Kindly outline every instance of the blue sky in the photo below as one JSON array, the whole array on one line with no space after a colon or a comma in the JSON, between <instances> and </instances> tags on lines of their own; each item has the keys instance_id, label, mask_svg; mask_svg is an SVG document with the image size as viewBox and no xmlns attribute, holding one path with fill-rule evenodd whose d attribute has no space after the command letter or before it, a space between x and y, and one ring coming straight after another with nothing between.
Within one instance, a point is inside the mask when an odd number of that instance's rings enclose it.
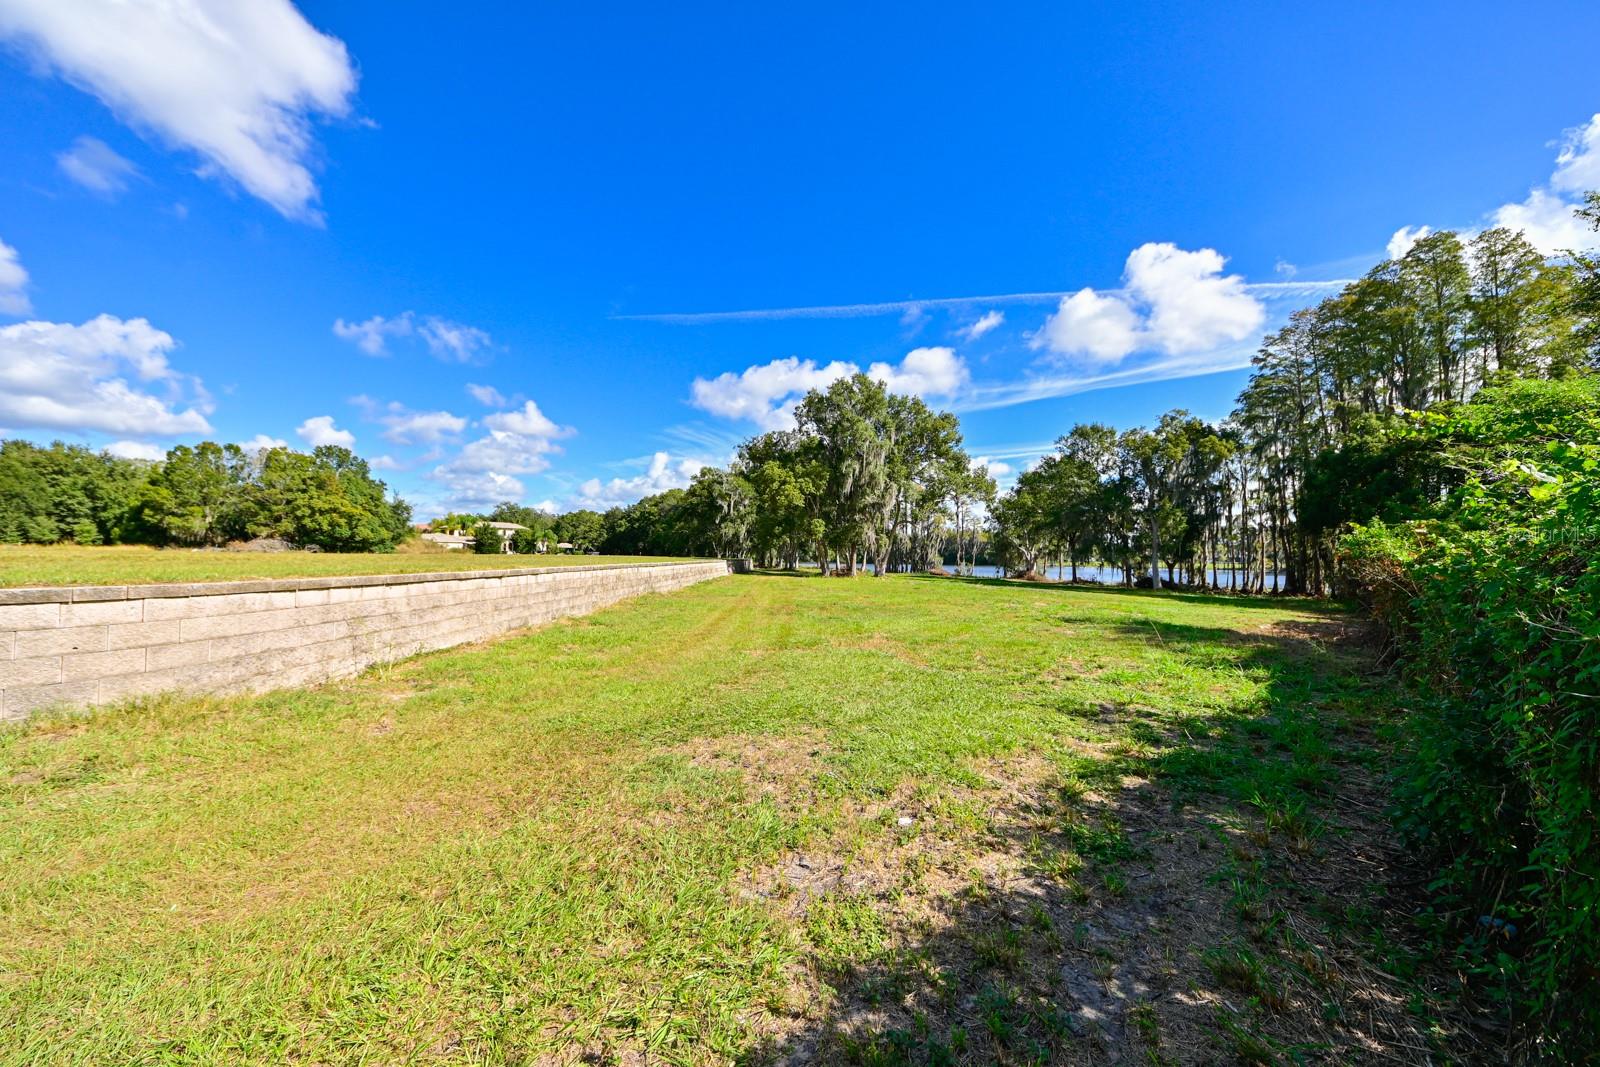
<instances>
[{"instance_id":1,"label":"blue sky","mask_svg":"<svg viewBox=\"0 0 1600 1067\"><path fill-rule=\"evenodd\" d=\"M684 482L699 463L723 462L738 439L783 421L797 391L858 367L961 413L969 448L1006 477L1078 420L1142 423L1177 405L1215 419L1229 411L1255 343L1290 311L1405 245L1406 228L1516 224L1552 250L1583 239L1566 215L1582 188L1600 186L1600 98L1592 61L1600 14L1593 3L1344 5L824 6L782 13L718 7L533 10L531 5L0 0L0 432L147 454L184 440L349 442L425 515L502 500L601 507Z\"/></svg>"}]
</instances>

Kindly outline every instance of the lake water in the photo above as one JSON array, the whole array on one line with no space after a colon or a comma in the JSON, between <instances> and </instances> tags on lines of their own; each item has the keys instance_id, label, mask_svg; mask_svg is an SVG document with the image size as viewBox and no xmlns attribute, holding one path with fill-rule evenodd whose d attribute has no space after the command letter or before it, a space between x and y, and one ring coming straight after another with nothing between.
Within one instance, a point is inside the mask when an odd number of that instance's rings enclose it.
<instances>
[{"instance_id":1,"label":"lake water","mask_svg":"<svg viewBox=\"0 0 1600 1067\"><path fill-rule=\"evenodd\" d=\"M1111 585L1121 585L1123 580L1123 572L1117 568L1081 566L1076 570L1079 578ZM992 578L1002 577L1001 568L991 565L977 565L972 568L973 576ZM1246 576L1240 571L1235 578L1225 569L1220 575L1220 583L1225 590L1230 587L1230 580L1244 581ZM1267 577L1267 589L1272 590L1277 589L1284 576L1270 573ZM1050 567L1045 572L1049 578L1056 578L1058 574L1057 568ZM1070 578L1071 570L1067 567L1059 573Z\"/></svg>"},{"instance_id":2,"label":"lake water","mask_svg":"<svg viewBox=\"0 0 1600 1067\"><path fill-rule=\"evenodd\" d=\"M1110 585L1122 585L1123 575L1119 569L1108 567L1080 566L1077 571L1078 578ZM988 578L999 578L1004 576L1001 568L993 565L976 565L971 568L973 577ZM1225 591L1231 588L1230 581L1244 582L1245 576L1243 572L1236 572L1236 576L1225 570L1221 572L1220 584ZM1276 590L1283 579L1283 575L1274 573L1267 577L1267 587L1269 591ZM1046 570L1047 576L1053 579L1058 576L1057 568L1051 567ZM1070 568L1066 568L1058 573L1064 577L1070 577ZM815 563L803 562L801 568L815 568Z\"/></svg>"}]
</instances>

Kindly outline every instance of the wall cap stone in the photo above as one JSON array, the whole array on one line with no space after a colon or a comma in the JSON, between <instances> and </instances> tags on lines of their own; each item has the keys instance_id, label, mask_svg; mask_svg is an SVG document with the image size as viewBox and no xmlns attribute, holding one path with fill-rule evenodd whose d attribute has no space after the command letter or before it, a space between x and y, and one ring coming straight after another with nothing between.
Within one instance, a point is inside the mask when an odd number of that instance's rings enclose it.
<instances>
[{"instance_id":1,"label":"wall cap stone","mask_svg":"<svg viewBox=\"0 0 1600 1067\"><path fill-rule=\"evenodd\" d=\"M693 567L726 562L715 559L687 560L664 560L658 561L560 566L503 568L392 574L336 576L115 586L68 586L0 588L0 605L96 602L130 599L160 599L268 592L286 592L385 585L403 585L550 574L577 574L659 567Z\"/></svg>"}]
</instances>

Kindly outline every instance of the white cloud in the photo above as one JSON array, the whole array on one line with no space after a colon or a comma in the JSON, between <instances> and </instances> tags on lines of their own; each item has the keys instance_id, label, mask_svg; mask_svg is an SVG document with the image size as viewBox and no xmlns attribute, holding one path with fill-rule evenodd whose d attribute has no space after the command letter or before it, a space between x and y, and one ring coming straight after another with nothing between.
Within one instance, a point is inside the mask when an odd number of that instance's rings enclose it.
<instances>
[{"instance_id":1,"label":"white cloud","mask_svg":"<svg viewBox=\"0 0 1600 1067\"><path fill-rule=\"evenodd\" d=\"M388 342L389 338L419 337L434 356L443 360L466 363L472 360L478 352L493 345L489 333L478 328L433 316L422 318L419 325L417 314L408 310L392 317L376 315L359 322L348 322L341 318L335 320L333 331L336 336L353 343L365 354L376 357L389 355Z\"/></svg>"},{"instance_id":2,"label":"white cloud","mask_svg":"<svg viewBox=\"0 0 1600 1067\"><path fill-rule=\"evenodd\" d=\"M546 498L532 506L537 510L549 514L557 514L559 511L559 506L554 500Z\"/></svg>"},{"instance_id":3,"label":"white cloud","mask_svg":"<svg viewBox=\"0 0 1600 1067\"><path fill-rule=\"evenodd\" d=\"M969 341L975 341L997 328L1005 322L1005 316L1003 312L996 310L989 310L973 323L957 331L958 335Z\"/></svg>"},{"instance_id":4,"label":"white cloud","mask_svg":"<svg viewBox=\"0 0 1600 1067\"><path fill-rule=\"evenodd\" d=\"M882 382L889 391L907 395L926 396L950 396L960 391L970 380L968 369L959 356L950 347L921 347L908 352L900 364L874 363L867 370L869 377Z\"/></svg>"},{"instance_id":5,"label":"white cloud","mask_svg":"<svg viewBox=\"0 0 1600 1067\"><path fill-rule=\"evenodd\" d=\"M1551 186L1562 193L1579 196L1590 190L1600 190L1600 113L1596 113L1585 125L1567 131L1557 158L1557 166L1551 178Z\"/></svg>"},{"instance_id":6,"label":"white cloud","mask_svg":"<svg viewBox=\"0 0 1600 1067\"><path fill-rule=\"evenodd\" d=\"M388 355L387 338L409 336L415 332L412 313L408 311L394 318L375 315L361 322L347 322L341 318L336 319L332 329L335 335L354 344L365 354L376 357Z\"/></svg>"},{"instance_id":7,"label":"white cloud","mask_svg":"<svg viewBox=\"0 0 1600 1067\"><path fill-rule=\"evenodd\" d=\"M0 7L0 35L22 40L70 82L91 93L136 128L151 130L165 140L195 150L205 159L202 174L224 173L287 217L315 222L318 191L308 165L315 151L311 117L347 115L357 76L343 43L311 26L289 0L127 0L112 4L90 0L9 0Z\"/></svg>"},{"instance_id":8,"label":"white cloud","mask_svg":"<svg viewBox=\"0 0 1600 1067\"><path fill-rule=\"evenodd\" d=\"M767 430L792 426L793 398L813 389L823 389L834 381L857 372L856 364L835 361L819 367L814 361L789 357L750 367L737 374L725 372L713 379L696 378L691 386L692 404L712 414L731 419L746 419Z\"/></svg>"},{"instance_id":9,"label":"white cloud","mask_svg":"<svg viewBox=\"0 0 1600 1067\"><path fill-rule=\"evenodd\" d=\"M1386 246L1388 258L1394 260L1404 257L1416 243L1430 235L1433 231L1432 227L1424 224L1413 227L1404 225L1392 235Z\"/></svg>"},{"instance_id":10,"label":"white cloud","mask_svg":"<svg viewBox=\"0 0 1600 1067\"><path fill-rule=\"evenodd\" d=\"M444 480L450 491L444 498L444 509L450 511L479 511L487 509L502 501L519 500L524 496L526 490L523 482L515 477L493 472L458 472Z\"/></svg>"},{"instance_id":11,"label":"white cloud","mask_svg":"<svg viewBox=\"0 0 1600 1067\"><path fill-rule=\"evenodd\" d=\"M1171 243L1146 243L1130 253L1124 269L1125 291L1102 293L1086 288L1066 297L1029 343L1060 356L1077 357L1100 363L1114 363L1139 350L1158 350L1171 355L1204 350L1229 342L1238 342L1260 330L1267 316L1262 304L1239 275L1222 275L1226 259L1214 249L1184 250Z\"/></svg>"},{"instance_id":12,"label":"white cloud","mask_svg":"<svg viewBox=\"0 0 1600 1067\"><path fill-rule=\"evenodd\" d=\"M240 447L247 452L258 452L289 447L288 442L283 439L275 438L265 434L259 433L247 441L240 442Z\"/></svg>"},{"instance_id":13,"label":"white cloud","mask_svg":"<svg viewBox=\"0 0 1600 1067\"><path fill-rule=\"evenodd\" d=\"M914 309L948 309L967 314L976 306L997 304L1054 305L1073 293L1062 291L1033 291L1018 293L939 298L922 300L756 309L714 312L681 312L619 315L614 317L621 320L653 322L685 326L727 322L846 318L860 318L905 313ZM1313 281L1247 283L1243 287L1247 293L1263 297L1295 295L1307 299L1314 299L1348 285L1348 278Z\"/></svg>"},{"instance_id":14,"label":"white cloud","mask_svg":"<svg viewBox=\"0 0 1600 1067\"><path fill-rule=\"evenodd\" d=\"M398 402L390 402L385 405L365 395L358 395L349 399L351 403L361 409L366 418L385 427L381 436L394 443L404 445L419 443L435 444L453 437L465 429L468 420L447 411L415 411Z\"/></svg>"},{"instance_id":15,"label":"white cloud","mask_svg":"<svg viewBox=\"0 0 1600 1067\"><path fill-rule=\"evenodd\" d=\"M483 421L489 432L465 445L453 459L434 468L427 477L446 486L453 506L465 506L521 498L525 489L515 476L541 473L550 467L550 455L562 451L553 440L575 432L569 427L561 427L544 415L533 401L527 401L522 409L488 415Z\"/></svg>"},{"instance_id":16,"label":"white cloud","mask_svg":"<svg viewBox=\"0 0 1600 1067\"><path fill-rule=\"evenodd\" d=\"M492 343L488 333L478 328L435 317L428 317L419 328L419 332L431 353L437 357L460 362L468 362L480 351Z\"/></svg>"},{"instance_id":17,"label":"white cloud","mask_svg":"<svg viewBox=\"0 0 1600 1067\"><path fill-rule=\"evenodd\" d=\"M1558 150L1555 167L1547 184L1533 187L1523 201L1501 205L1488 214L1490 225L1521 231L1532 244L1546 255L1557 255L1569 250L1584 250L1598 243L1595 232L1573 215L1586 191L1600 189L1600 114L1596 114L1582 125L1565 132ZM1397 244L1409 231L1404 227L1389 244L1391 259L1395 256L1397 246L1403 254L1410 244ZM1426 235L1428 227L1416 227L1416 236ZM1463 238L1469 237L1473 230L1462 231Z\"/></svg>"},{"instance_id":18,"label":"white cloud","mask_svg":"<svg viewBox=\"0 0 1600 1067\"><path fill-rule=\"evenodd\" d=\"M1014 468L1011 464L986 456L980 456L973 459L971 465L974 470L982 469L992 477L998 480L1014 473Z\"/></svg>"},{"instance_id":19,"label":"white cloud","mask_svg":"<svg viewBox=\"0 0 1600 1067\"><path fill-rule=\"evenodd\" d=\"M0 328L0 425L127 434L181 435L209 432L209 400L200 381L171 369L166 354L177 344L172 337L141 318L127 321L103 314L80 325L32 321ZM148 387L159 387L164 396L136 388L127 382L130 375Z\"/></svg>"},{"instance_id":20,"label":"white cloud","mask_svg":"<svg viewBox=\"0 0 1600 1067\"><path fill-rule=\"evenodd\" d=\"M1096 368L1070 369L1065 372L1031 375L1018 382L975 385L956 406L957 411L985 410L1093 391L1151 382L1194 377L1249 367L1257 347L1253 341L1187 354L1162 357L1119 369Z\"/></svg>"},{"instance_id":21,"label":"white cloud","mask_svg":"<svg viewBox=\"0 0 1600 1067\"><path fill-rule=\"evenodd\" d=\"M419 412L405 411L382 416L377 420L387 427L381 435L386 439L397 444L410 444L414 442L434 443L459 433L467 426L467 420L446 411Z\"/></svg>"},{"instance_id":22,"label":"white cloud","mask_svg":"<svg viewBox=\"0 0 1600 1067\"><path fill-rule=\"evenodd\" d=\"M700 409L725 418L751 420L764 430L787 429L794 425L794 409L802 395L813 389L824 389L833 382L861 370L854 362L834 361L820 366L814 361L791 357L749 367L740 373L726 372L713 379L696 378L691 385L691 402ZM899 364L875 363L868 368L868 375L885 383L891 391L908 394L950 396L966 386L969 376L965 363L948 347L925 347L912 350Z\"/></svg>"},{"instance_id":23,"label":"white cloud","mask_svg":"<svg viewBox=\"0 0 1600 1067\"><path fill-rule=\"evenodd\" d=\"M1094 362L1117 362L1141 346L1142 323L1138 314L1128 302L1119 296L1104 296L1089 287L1062 299L1055 314L1048 317L1040 331L1029 340L1033 348L1043 347L1057 354L1085 357Z\"/></svg>"},{"instance_id":24,"label":"white cloud","mask_svg":"<svg viewBox=\"0 0 1600 1067\"><path fill-rule=\"evenodd\" d=\"M1545 189L1535 188L1523 202L1500 206L1491 216L1494 225L1523 233L1527 240L1546 255L1555 255L1568 250L1582 250L1595 244L1596 234L1574 214L1576 205Z\"/></svg>"},{"instance_id":25,"label":"white cloud","mask_svg":"<svg viewBox=\"0 0 1600 1067\"><path fill-rule=\"evenodd\" d=\"M71 147L56 156L58 165L66 176L84 188L103 196L113 198L126 190L129 180L140 175L136 166L98 139L87 136L79 136Z\"/></svg>"},{"instance_id":26,"label":"white cloud","mask_svg":"<svg viewBox=\"0 0 1600 1067\"><path fill-rule=\"evenodd\" d=\"M492 408L502 408L508 406L509 400L495 388L491 386L468 383L465 388L470 396L484 406Z\"/></svg>"},{"instance_id":27,"label":"white cloud","mask_svg":"<svg viewBox=\"0 0 1600 1067\"><path fill-rule=\"evenodd\" d=\"M542 438L555 438L569 436L575 432L572 428L559 426L542 413L534 401L526 400L522 408L488 415L483 418L484 425L492 431L502 431L514 434Z\"/></svg>"},{"instance_id":28,"label":"white cloud","mask_svg":"<svg viewBox=\"0 0 1600 1067\"><path fill-rule=\"evenodd\" d=\"M369 468L376 471L392 471L405 469L402 463L390 455L384 454L373 458L368 461Z\"/></svg>"},{"instance_id":29,"label":"white cloud","mask_svg":"<svg viewBox=\"0 0 1600 1067\"><path fill-rule=\"evenodd\" d=\"M487 435L468 443L451 462L436 469L435 473L477 473L496 472L508 474L528 474L539 473L549 468L550 462L546 456L560 449L545 438L526 436L510 432L491 430Z\"/></svg>"},{"instance_id":30,"label":"white cloud","mask_svg":"<svg viewBox=\"0 0 1600 1067\"><path fill-rule=\"evenodd\" d=\"M687 487L693 478L706 464L694 459L684 458L674 459L668 452L653 453L643 474L628 478L617 477L604 482L597 478L589 479L580 485L572 507L601 510L633 503L643 497L663 492L669 489Z\"/></svg>"},{"instance_id":31,"label":"white cloud","mask_svg":"<svg viewBox=\"0 0 1600 1067\"><path fill-rule=\"evenodd\" d=\"M31 304L25 290L29 279L27 271L22 267L18 251L0 240L0 313L21 316L31 314Z\"/></svg>"},{"instance_id":32,"label":"white cloud","mask_svg":"<svg viewBox=\"0 0 1600 1067\"><path fill-rule=\"evenodd\" d=\"M114 442L105 447L104 451L119 458L152 461L159 461L165 459L166 451L158 446L144 442L123 440Z\"/></svg>"},{"instance_id":33,"label":"white cloud","mask_svg":"<svg viewBox=\"0 0 1600 1067\"><path fill-rule=\"evenodd\" d=\"M1274 272L1284 279L1293 279L1298 273L1298 267L1294 264L1280 257L1274 262Z\"/></svg>"},{"instance_id":34,"label":"white cloud","mask_svg":"<svg viewBox=\"0 0 1600 1067\"><path fill-rule=\"evenodd\" d=\"M348 431L337 428L331 415L321 415L307 419L296 428L296 434L309 445L314 448L326 445L340 446L346 448L353 448L355 444L355 436Z\"/></svg>"}]
</instances>

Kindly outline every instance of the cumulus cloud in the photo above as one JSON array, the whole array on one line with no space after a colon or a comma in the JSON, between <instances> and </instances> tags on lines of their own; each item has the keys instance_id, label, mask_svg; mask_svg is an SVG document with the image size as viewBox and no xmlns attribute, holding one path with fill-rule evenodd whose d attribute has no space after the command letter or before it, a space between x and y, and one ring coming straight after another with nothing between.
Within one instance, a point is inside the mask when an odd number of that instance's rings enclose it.
<instances>
[{"instance_id":1,"label":"cumulus cloud","mask_svg":"<svg viewBox=\"0 0 1600 1067\"><path fill-rule=\"evenodd\" d=\"M794 398L810 390L825 388L834 381L858 371L856 364L836 360L821 367L811 360L789 357L750 367L739 373L725 372L713 379L696 378L691 387L692 403L703 410L725 418L750 420L766 430L791 426Z\"/></svg>"},{"instance_id":2,"label":"cumulus cloud","mask_svg":"<svg viewBox=\"0 0 1600 1067\"><path fill-rule=\"evenodd\" d=\"M361 410L365 418L385 427L380 436L394 443L404 445L419 443L435 444L452 438L466 428L468 420L447 411L415 411L398 402L381 403L365 395L350 397L350 402Z\"/></svg>"},{"instance_id":3,"label":"cumulus cloud","mask_svg":"<svg viewBox=\"0 0 1600 1067\"><path fill-rule=\"evenodd\" d=\"M998 480L1014 473L1015 469L1012 465L1000 460L985 456L980 456L973 459L971 465L973 470L984 470L993 478Z\"/></svg>"},{"instance_id":4,"label":"cumulus cloud","mask_svg":"<svg viewBox=\"0 0 1600 1067\"><path fill-rule=\"evenodd\" d=\"M1529 242L1546 255L1558 255L1570 250L1584 250L1596 244L1596 233L1574 215L1586 191L1600 189L1600 112L1585 123L1565 132L1559 144L1555 165L1548 183L1532 187L1524 200L1501 205L1488 214L1489 225L1522 232ZM1429 226L1403 227L1388 242L1389 258L1401 257L1414 243L1432 231ZM1460 232L1463 238L1470 237L1476 230L1469 228Z\"/></svg>"},{"instance_id":5,"label":"cumulus cloud","mask_svg":"<svg viewBox=\"0 0 1600 1067\"><path fill-rule=\"evenodd\" d=\"M138 168L99 139L80 135L69 148L56 156L58 166L69 179L94 193L109 198L114 198L126 190L130 180L139 176Z\"/></svg>"},{"instance_id":6,"label":"cumulus cloud","mask_svg":"<svg viewBox=\"0 0 1600 1067\"><path fill-rule=\"evenodd\" d=\"M322 415L309 418L300 424L295 431L298 436L313 448L328 445L353 448L355 444L355 437L349 431L336 427L334 418L330 415Z\"/></svg>"},{"instance_id":7,"label":"cumulus cloud","mask_svg":"<svg viewBox=\"0 0 1600 1067\"><path fill-rule=\"evenodd\" d=\"M883 383L889 391L907 395L924 396L950 396L960 391L971 380L968 368L950 347L920 347L909 352L898 365L886 363L874 363L867 369L868 376Z\"/></svg>"},{"instance_id":8,"label":"cumulus cloud","mask_svg":"<svg viewBox=\"0 0 1600 1067\"><path fill-rule=\"evenodd\" d=\"M445 480L449 491L443 499L447 511L484 511L502 501L522 499L526 491L524 483L515 477L494 472L457 472Z\"/></svg>"},{"instance_id":9,"label":"cumulus cloud","mask_svg":"<svg viewBox=\"0 0 1600 1067\"><path fill-rule=\"evenodd\" d=\"M1403 226L1394 233L1387 243L1386 248L1387 254L1390 259L1399 259L1406 255L1416 243L1429 236L1433 231L1432 227L1425 225L1414 226Z\"/></svg>"},{"instance_id":10,"label":"cumulus cloud","mask_svg":"<svg viewBox=\"0 0 1600 1067\"><path fill-rule=\"evenodd\" d=\"M488 333L478 328L434 316L419 317L409 310L393 317L375 315L360 322L348 322L341 318L334 320L333 331L335 335L354 344L366 355L377 357L390 355L388 343L391 338L419 338L431 354L446 361L469 363L481 351L491 347L492 339Z\"/></svg>"},{"instance_id":11,"label":"cumulus cloud","mask_svg":"<svg viewBox=\"0 0 1600 1067\"><path fill-rule=\"evenodd\" d=\"M616 477L603 482L598 478L591 478L580 485L573 503L573 507L600 510L630 504L644 497L676 488L687 488L693 477L707 465L695 459L683 458L674 459L668 452L660 451L651 456L643 473L629 478Z\"/></svg>"},{"instance_id":12,"label":"cumulus cloud","mask_svg":"<svg viewBox=\"0 0 1600 1067\"><path fill-rule=\"evenodd\" d=\"M114 442L106 446L104 451L119 458L149 461L159 461L164 459L166 454L165 450L156 445L145 442L123 440Z\"/></svg>"},{"instance_id":13,"label":"cumulus cloud","mask_svg":"<svg viewBox=\"0 0 1600 1067\"><path fill-rule=\"evenodd\" d=\"M1058 354L1084 357L1094 362L1117 362L1142 345L1143 324L1137 311L1123 297L1102 295L1091 288L1085 288L1061 300L1056 312L1047 318L1041 330L1030 339L1031 347L1042 347Z\"/></svg>"},{"instance_id":14,"label":"cumulus cloud","mask_svg":"<svg viewBox=\"0 0 1600 1067\"><path fill-rule=\"evenodd\" d=\"M142 318L129 320L102 315L80 325L32 321L0 328L0 425L120 434L182 435L209 432L210 401L198 379L174 371L166 358L177 342ZM141 386L128 384L131 377Z\"/></svg>"},{"instance_id":15,"label":"cumulus cloud","mask_svg":"<svg viewBox=\"0 0 1600 1067\"><path fill-rule=\"evenodd\" d=\"M508 406L509 400L495 388L491 386L468 383L465 388L469 395L479 403L486 407L495 408L502 408Z\"/></svg>"},{"instance_id":16,"label":"cumulus cloud","mask_svg":"<svg viewBox=\"0 0 1600 1067\"><path fill-rule=\"evenodd\" d=\"M820 366L814 361L791 357L749 367L740 373L726 372L712 379L696 378L691 385L691 402L700 409L725 418L750 420L765 430L788 429L794 425L794 410L801 396L812 389L822 389L839 379L859 372L858 364L836 360ZM969 382L969 372L963 360L949 347L925 347L912 350L899 364L873 363L867 373L894 392L924 396L950 396L960 391Z\"/></svg>"},{"instance_id":17,"label":"cumulus cloud","mask_svg":"<svg viewBox=\"0 0 1600 1067\"><path fill-rule=\"evenodd\" d=\"M406 469L402 463L390 455L384 454L373 458L368 461L369 468L375 471L392 471Z\"/></svg>"},{"instance_id":18,"label":"cumulus cloud","mask_svg":"<svg viewBox=\"0 0 1600 1067\"><path fill-rule=\"evenodd\" d=\"M416 442L435 443L459 433L466 427L467 420L446 411L416 412L412 411L394 412L380 417L378 421L387 426L381 436L395 444L410 444Z\"/></svg>"},{"instance_id":19,"label":"cumulus cloud","mask_svg":"<svg viewBox=\"0 0 1600 1067\"><path fill-rule=\"evenodd\" d=\"M9 0L0 7L0 35L18 40L70 82L96 96L126 122L201 155L203 174L224 174L287 217L315 222L318 190L309 166L315 150L311 119L348 115L357 75L342 42L313 28L289 0L179 0L128 0L112 5L92 0Z\"/></svg>"},{"instance_id":20,"label":"cumulus cloud","mask_svg":"<svg viewBox=\"0 0 1600 1067\"><path fill-rule=\"evenodd\" d=\"M451 462L436 469L435 474L470 473L474 474L496 472L507 474L533 474L547 470L550 465L548 455L560 449L546 438L526 436L506 431L491 430L487 435L469 442Z\"/></svg>"},{"instance_id":21,"label":"cumulus cloud","mask_svg":"<svg viewBox=\"0 0 1600 1067\"><path fill-rule=\"evenodd\" d=\"M521 409L492 414L483 419L488 434L469 442L449 461L435 467L427 477L446 486L453 506L518 499L523 495L523 487L517 476L541 473L551 466L550 456L561 451L555 440L576 432L570 427L562 427L544 415L533 401L527 401Z\"/></svg>"},{"instance_id":22,"label":"cumulus cloud","mask_svg":"<svg viewBox=\"0 0 1600 1067\"><path fill-rule=\"evenodd\" d=\"M1004 313L998 310L989 310L977 320L969 325L958 330L957 334L969 341L975 341L994 330L1004 323L1005 317Z\"/></svg>"},{"instance_id":23,"label":"cumulus cloud","mask_svg":"<svg viewBox=\"0 0 1600 1067\"><path fill-rule=\"evenodd\" d=\"M31 313L31 304L26 292L29 276L21 264L18 251L0 240L0 313L21 316Z\"/></svg>"},{"instance_id":24,"label":"cumulus cloud","mask_svg":"<svg viewBox=\"0 0 1600 1067\"><path fill-rule=\"evenodd\" d=\"M247 441L240 442L240 447L247 452L258 452L289 447L288 442L283 439L275 438L265 434L259 433Z\"/></svg>"},{"instance_id":25,"label":"cumulus cloud","mask_svg":"<svg viewBox=\"0 0 1600 1067\"><path fill-rule=\"evenodd\" d=\"M1241 340L1260 330L1266 318L1265 309L1240 276L1222 274L1226 259L1214 249L1184 250L1171 243L1146 243L1130 253L1124 269L1125 290L1101 293L1087 287L1066 297L1029 342L1034 348L1098 363L1114 363L1139 350L1157 350L1171 355L1198 351Z\"/></svg>"},{"instance_id":26,"label":"cumulus cloud","mask_svg":"<svg viewBox=\"0 0 1600 1067\"><path fill-rule=\"evenodd\" d=\"M514 434L542 438L555 438L568 436L575 432L572 428L559 426L542 413L534 401L528 399L521 408L487 415L482 420L485 426L493 431L502 431Z\"/></svg>"},{"instance_id":27,"label":"cumulus cloud","mask_svg":"<svg viewBox=\"0 0 1600 1067\"><path fill-rule=\"evenodd\" d=\"M1555 192L1535 188L1523 202L1500 206L1492 215L1493 225L1522 232L1527 240L1546 255L1555 255L1568 250L1582 250L1595 243L1595 233L1574 214L1577 204L1564 199Z\"/></svg>"}]
</instances>

